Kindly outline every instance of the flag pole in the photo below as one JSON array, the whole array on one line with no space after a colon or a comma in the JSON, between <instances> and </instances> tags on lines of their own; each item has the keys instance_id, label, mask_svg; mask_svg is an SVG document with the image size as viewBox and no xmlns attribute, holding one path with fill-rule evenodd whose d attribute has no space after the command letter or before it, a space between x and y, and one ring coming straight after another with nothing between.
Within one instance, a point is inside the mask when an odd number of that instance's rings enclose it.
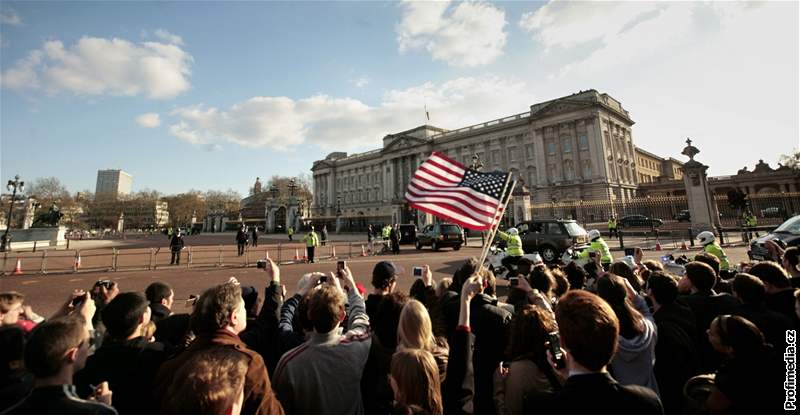
<instances>
[{"instance_id":1,"label":"flag pole","mask_svg":"<svg viewBox=\"0 0 800 415\"><path fill-rule=\"evenodd\" d=\"M488 253L489 248L491 245L500 223L502 216L497 219L497 223L492 225L490 232L487 239L485 244L484 244L479 262L482 267ZM502 208L503 215L505 215L507 206L511 198L511 195L516 184L516 181L511 182L511 174L510 173L504 186L502 195L506 195L506 189L509 188L509 181L511 184L508 194ZM497 216L497 209L493 217L493 218ZM498 208L499 211L499 205Z\"/></svg>"}]
</instances>

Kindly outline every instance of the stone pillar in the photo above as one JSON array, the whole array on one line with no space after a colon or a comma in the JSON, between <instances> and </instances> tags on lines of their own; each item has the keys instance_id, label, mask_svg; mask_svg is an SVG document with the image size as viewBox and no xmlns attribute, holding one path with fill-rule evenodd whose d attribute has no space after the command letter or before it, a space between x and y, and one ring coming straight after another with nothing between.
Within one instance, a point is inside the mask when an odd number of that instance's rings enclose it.
<instances>
[{"instance_id":1,"label":"stone pillar","mask_svg":"<svg viewBox=\"0 0 800 415\"><path fill-rule=\"evenodd\" d=\"M515 224L525 221L531 220L531 208L530 193L527 187L521 184L519 184L512 195L513 199L514 216L513 216Z\"/></svg>"},{"instance_id":2,"label":"stone pillar","mask_svg":"<svg viewBox=\"0 0 800 415\"><path fill-rule=\"evenodd\" d=\"M695 234L707 230L713 230L714 225L719 223L718 215L716 213L716 207L711 198L711 193L708 186L707 173L708 166L696 161L693 157L700 152L697 148L691 145L691 140L687 139L687 144L682 153L691 159L684 164L684 183L686 191L688 205L691 217L692 227Z\"/></svg>"},{"instance_id":3,"label":"stone pillar","mask_svg":"<svg viewBox=\"0 0 800 415\"><path fill-rule=\"evenodd\" d=\"M28 229L31 227L35 217L35 206L36 202L35 199L29 198L26 202L22 229Z\"/></svg>"},{"instance_id":4,"label":"stone pillar","mask_svg":"<svg viewBox=\"0 0 800 415\"><path fill-rule=\"evenodd\" d=\"M125 213L121 212L118 219L117 226L117 232L122 233L124 229L124 214Z\"/></svg>"}]
</instances>

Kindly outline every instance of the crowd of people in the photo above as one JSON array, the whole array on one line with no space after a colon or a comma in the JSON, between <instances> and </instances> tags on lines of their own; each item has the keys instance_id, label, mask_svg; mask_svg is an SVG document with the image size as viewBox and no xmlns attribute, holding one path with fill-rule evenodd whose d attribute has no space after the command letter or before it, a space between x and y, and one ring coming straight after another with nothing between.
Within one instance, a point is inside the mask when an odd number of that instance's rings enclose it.
<instances>
[{"instance_id":1,"label":"crowd of people","mask_svg":"<svg viewBox=\"0 0 800 415\"><path fill-rule=\"evenodd\" d=\"M1 414L490 414L577 413L642 414L772 414L783 410L785 373L782 358L788 331L800 327L800 250L771 247L775 260L744 265L731 279L720 278L720 260L703 251L684 266L684 275L672 275L657 261L613 262L605 271L599 257L585 265L571 264L550 267L521 258L516 265L516 285L499 287L493 274L471 257L449 277L436 281L427 265L407 293L398 291L398 268L388 260L375 263L368 293L346 265L331 272L304 274L288 295L277 264L265 259L264 294L235 280L210 287L192 301L192 313L175 313L175 291L165 282L154 282L143 292L122 292L119 284L101 280L88 292L74 291L55 314L46 319L34 313L21 292L0 292L0 353L2 357Z\"/></svg>"}]
</instances>

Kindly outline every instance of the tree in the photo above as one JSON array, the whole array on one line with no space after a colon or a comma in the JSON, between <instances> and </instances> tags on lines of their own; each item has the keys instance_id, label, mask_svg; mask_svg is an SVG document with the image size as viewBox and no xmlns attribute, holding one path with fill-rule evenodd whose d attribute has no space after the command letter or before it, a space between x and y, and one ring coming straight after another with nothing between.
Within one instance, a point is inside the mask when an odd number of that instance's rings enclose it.
<instances>
[{"instance_id":1,"label":"tree","mask_svg":"<svg viewBox=\"0 0 800 415\"><path fill-rule=\"evenodd\" d=\"M792 154L786 155L785 154L780 156L780 163L791 168L795 170L800 171L800 150L796 149Z\"/></svg>"},{"instance_id":2,"label":"tree","mask_svg":"<svg viewBox=\"0 0 800 415\"><path fill-rule=\"evenodd\" d=\"M55 177L36 178L28 189L28 195L35 198L41 204L41 208L48 209L55 203L60 207L72 204L73 200L65 186L61 183L59 179Z\"/></svg>"},{"instance_id":3,"label":"tree","mask_svg":"<svg viewBox=\"0 0 800 415\"><path fill-rule=\"evenodd\" d=\"M261 189L264 191L269 192L274 184L278 189L278 198L287 198L290 196L289 185L293 178L297 187L295 190L294 196L302 200L311 200L312 196L310 176L306 175L300 174L298 176L294 177L273 175L267 183L266 187Z\"/></svg>"},{"instance_id":4,"label":"tree","mask_svg":"<svg viewBox=\"0 0 800 415\"><path fill-rule=\"evenodd\" d=\"M227 191L208 190L205 195L206 213L220 213L232 217L239 214L240 204L242 198L240 194L232 189L228 189Z\"/></svg>"},{"instance_id":5,"label":"tree","mask_svg":"<svg viewBox=\"0 0 800 415\"><path fill-rule=\"evenodd\" d=\"M189 192L168 196L163 199L168 202L169 218L170 224L174 226L190 226L193 213L199 221L206 215L207 205L205 198L202 192L195 190L190 190Z\"/></svg>"}]
</instances>

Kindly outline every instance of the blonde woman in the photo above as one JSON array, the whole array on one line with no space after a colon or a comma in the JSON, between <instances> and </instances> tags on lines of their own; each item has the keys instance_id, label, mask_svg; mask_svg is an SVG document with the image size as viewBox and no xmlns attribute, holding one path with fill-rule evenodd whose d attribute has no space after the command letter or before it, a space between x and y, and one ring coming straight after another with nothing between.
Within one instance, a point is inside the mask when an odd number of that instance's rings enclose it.
<instances>
[{"instance_id":1,"label":"blonde woman","mask_svg":"<svg viewBox=\"0 0 800 415\"><path fill-rule=\"evenodd\" d=\"M407 350L424 350L430 352L433 356L438 367L440 382L444 382L446 375L448 356L449 351L446 339L442 338L436 338L433 333L431 319L428 311L422 303L416 300L410 300L402 309L398 326L398 351Z\"/></svg>"},{"instance_id":2,"label":"blonde woman","mask_svg":"<svg viewBox=\"0 0 800 415\"><path fill-rule=\"evenodd\" d=\"M423 413L433 415L443 415L443 408L440 384L438 381L439 373L436 362L431 353L427 351L418 349L408 349L399 351L393 355L391 363L390 383L393 391L396 403L396 412L401 413Z\"/></svg>"}]
</instances>

